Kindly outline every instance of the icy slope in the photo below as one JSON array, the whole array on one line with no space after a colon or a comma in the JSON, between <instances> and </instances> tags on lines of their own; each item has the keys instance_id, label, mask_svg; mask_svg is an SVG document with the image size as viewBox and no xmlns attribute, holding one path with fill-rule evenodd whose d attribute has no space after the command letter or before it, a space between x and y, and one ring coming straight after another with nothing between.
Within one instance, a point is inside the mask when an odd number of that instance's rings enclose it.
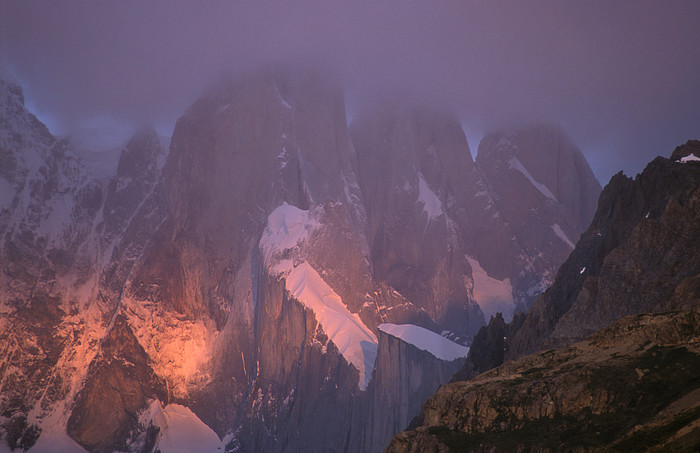
<instances>
[{"instance_id":1,"label":"icy slope","mask_svg":"<svg viewBox=\"0 0 700 453\"><path fill-rule=\"evenodd\" d=\"M404 324L400 325L388 323L384 323L379 326L380 330L386 333L394 336L404 341L430 353L436 357L442 360L450 361L467 356L469 348L453 342L435 333L421 327L409 324Z\"/></svg>"},{"instance_id":2,"label":"icy slope","mask_svg":"<svg viewBox=\"0 0 700 453\"><path fill-rule=\"evenodd\" d=\"M290 270L285 282L285 286L292 296L314 312L316 318L331 341L336 345L340 352L360 373L360 379L358 384L361 390L365 390L370 379L377 353L377 338L374 334L360 319L358 315L350 312L343 303L341 299L324 281L315 269L306 262L302 262Z\"/></svg>"},{"instance_id":3,"label":"icy slope","mask_svg":"<svg viewBox=\"0 0 700 453\"><path fill-rule=\"evenodd\" d=\"M162 453L187 453L191 452L212 453L224 451L222 443L214 431L200 420L189 408L176 404L170 404L161 410L160 404L158 402L154 412L153 422L161 429L157 449Z\"/></svg>"}]
</instances>

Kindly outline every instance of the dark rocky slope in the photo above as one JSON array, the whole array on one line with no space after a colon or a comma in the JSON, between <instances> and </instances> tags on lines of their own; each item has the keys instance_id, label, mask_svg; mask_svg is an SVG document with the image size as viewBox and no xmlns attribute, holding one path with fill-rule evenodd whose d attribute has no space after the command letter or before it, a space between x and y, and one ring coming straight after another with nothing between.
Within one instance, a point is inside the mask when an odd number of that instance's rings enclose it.
<instances>
[{"instance_id":1,"label":"dark rocky slope","mask_svg":"<svg viewBox=\"0 0 700 453\"><path fill-rule=\"evenodd\" d=\"M467 382L456 382L444 386L423 405L424 421L422 427L396 435L386 451L392 452L579 451L697 451L700 441L700 312L685 312L637 315L624 318L583 341L566 348L541 352L508 362Z\"/></svg>"}]
</instances>

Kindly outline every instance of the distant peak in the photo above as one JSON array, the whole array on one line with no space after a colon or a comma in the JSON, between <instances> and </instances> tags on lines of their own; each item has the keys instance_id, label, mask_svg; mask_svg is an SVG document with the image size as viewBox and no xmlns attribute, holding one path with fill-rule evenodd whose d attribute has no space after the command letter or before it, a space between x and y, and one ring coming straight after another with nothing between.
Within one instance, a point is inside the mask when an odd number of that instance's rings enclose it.
<instances>
[{"instance_id":1,"label":"distant peak","mask_svg":"<svg viewBox=\"0 0 700 453\"><path fill-rule=\"evenodd\" d=\"M679 161L684 158L692 154L695 156L700 157L700 140L688 140L686 143L675 148L670 158L674 162Z\"/></svg>"},{"instance_id":2,"label":"distant peak","mask_svg":"<svg viewBox=\"0 0 700 453\"><path fill-rule=\"evenodd\" d=\"M6 80L0 79L0 102L3 104L7 104L10 102L20 103L18 104L24 105L24 94L21 85Z\"/></svg>"}]
</instances>

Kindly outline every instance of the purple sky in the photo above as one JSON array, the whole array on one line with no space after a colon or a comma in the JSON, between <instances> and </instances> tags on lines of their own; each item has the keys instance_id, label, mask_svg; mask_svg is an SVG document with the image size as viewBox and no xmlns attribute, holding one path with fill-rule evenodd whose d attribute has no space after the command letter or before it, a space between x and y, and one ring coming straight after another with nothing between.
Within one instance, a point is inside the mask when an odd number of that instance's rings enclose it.
<instances>
[{"instance_id":1,"label":"purple sky","mask_svg":"<svg viewBox=\"0 0 700 453\"><path fill-rule=\"evenodd\" d=\"M23 83L28 106L57 134L110 130L107 141L125 140L132 129L148 122L169 136L175 121L208 84L225 71L243 70L263 62L321 56L343 78L350 110L380 92L395 89L458 110L474 149L483 132L541 121L560 123L582 149L602 183L620 169L632 176L657 154L668 156L675 146L700 135L700 1L587 0L583 1L361 1L160 1L28 1L0 0L0 75Z\"/></svg>"}]
</instances>

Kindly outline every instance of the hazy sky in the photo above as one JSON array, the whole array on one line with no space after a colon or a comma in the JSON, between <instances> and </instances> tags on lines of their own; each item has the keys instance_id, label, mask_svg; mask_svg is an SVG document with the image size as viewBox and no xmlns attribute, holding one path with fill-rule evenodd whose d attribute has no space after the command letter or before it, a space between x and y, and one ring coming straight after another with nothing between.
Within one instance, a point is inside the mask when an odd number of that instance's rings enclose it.
<instances>
[{"instance_id":1,"label":"hazy sky","mask_svg":"<svg viewBox=\"0 0 700 453\"><path fill-rule=\"evenodd\" d=\"M320 56L342 76L350 108L377 93L396 89L458 110L474 149L482 133L505 127L543 121L559 123L582 149L603 185L619 169L632 176L657 154L668 156L676 145L700 136L700 1L586 0L576 1L341 1L115 1L28 1L0 0L0 74L23 84L28 105L57 135L88 129L111 132L110 140L123 140L132 129L146 123L154 124L160 132L170 136L175 120L212 80L225 71L243 70L263 62Z\"/></svg>"}]
</instances>

